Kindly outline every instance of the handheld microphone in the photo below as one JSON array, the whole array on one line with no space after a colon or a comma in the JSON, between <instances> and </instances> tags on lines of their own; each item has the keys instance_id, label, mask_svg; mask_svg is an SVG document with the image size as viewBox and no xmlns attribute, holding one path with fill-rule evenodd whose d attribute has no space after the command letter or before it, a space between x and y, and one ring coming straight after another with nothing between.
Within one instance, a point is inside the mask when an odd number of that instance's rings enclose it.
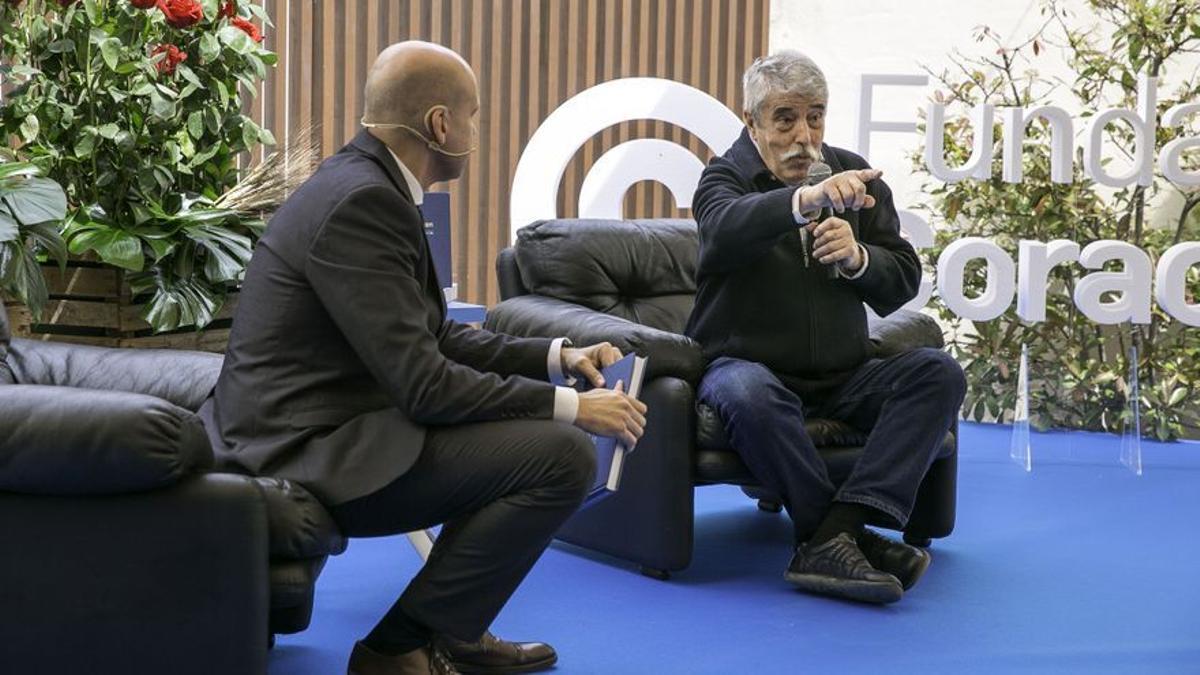
<instances>
[{"instance_id":1,"label":"handheld microphone","mask_svg":"<svg viewBox=\"0 0 1200 675\"><path fill-rule=\"evenodd\" d=\"M817 185L832 176L832 169L828 164L822 161L816 161L810 166L809 171L804 183L807 186ZM809 238L807 228L801 228L802 241L807 250L806 256L811 257L815 238ZM835 279L839 276L836 265L822 265L825 269L828 278ZM815 220L820 221L828 217L827 209L822 208Z\"/></svg>"},{"instance_id":2,"label":"handheld microphone","mask_svg":"<svg viewBox=\"0 0 1200 675\"><path fill-rule=\"evenodd\" d=\"M805 185L815 185L829 178L832 174L832 170L830 166L822 161L816 161L810 166L808 174L805 181Z\"/></svg>"}]
</instances>

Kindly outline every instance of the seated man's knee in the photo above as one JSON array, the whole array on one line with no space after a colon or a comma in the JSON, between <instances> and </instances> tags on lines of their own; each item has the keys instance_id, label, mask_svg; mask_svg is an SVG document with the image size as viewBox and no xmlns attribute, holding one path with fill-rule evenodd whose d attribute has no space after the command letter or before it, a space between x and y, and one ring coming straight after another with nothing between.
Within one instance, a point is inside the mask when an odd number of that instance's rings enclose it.
<instances>
[{"instance_id":1,"label":"seated man's knee","mask_svg":"<svg viewBox=\"0 0 1200 675\"><path fill-rule=\"evenodd\" d=\"M595 446L589 435L578 428L570 425L555 423L544 441L544 452L546 456L555 487L561 487L581 496L585 495L593 484L596 471Z\"/></svg>"},{"instance_id":2,"label":"seated man's knee","mask_svg":"<svg viewBox=\"0 0 1200 675\"><path fill-rule=\"evenodd\" d=\"M926 370L930 376L937 382L939 389L945 392L947 398L961 403L966 391L966 385L965 373L957 361L949 354L943 350L931 348L923 348L918 350L923 361L922 370Z\"/></svg>"},{"instance_id":3,"label":"seated man's knee","mask_svg":"<svg viewBox=\"0 0 1200 675\"><path fill-rule=\"evenodd\" d=\"M720 359L714 364L705 375L700 388L700 399L719 409L723 417L741 413L751 413L763 409L763 402L773 394L788 395L779 378L761 363L734 359Z\"/></svg>"}]
</instances>

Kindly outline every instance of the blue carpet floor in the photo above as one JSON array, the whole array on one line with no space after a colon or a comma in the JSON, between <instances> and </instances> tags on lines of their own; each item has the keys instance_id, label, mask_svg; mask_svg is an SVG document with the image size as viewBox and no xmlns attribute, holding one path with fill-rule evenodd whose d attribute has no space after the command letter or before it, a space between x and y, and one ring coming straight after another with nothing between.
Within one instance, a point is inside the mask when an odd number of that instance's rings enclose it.
<instances>
[{"instance_id":1,"label":"blue carpet floor","mask_svg":"<svg viewBox=\"0 0 1200 675\"><path fill-rule=\"evenodd\" d=\"M696 545L692 566L665 583L642 577L624 564L557 543L548 550L493 627L503 638L551 641L561 654L557 673L1054 673L1200 673L1200 449L1199 443L1145 445L1145 474L1137 477L1119 464L1116 438L1084 433L1034 434L1034 471L1027 474L1008 460L1009 429L997 425L962 425L958 525L952 537L935 542L931 571L900 603L885 607L860 606L807 596L793 591L780 577L789 557L787 516L762 513L734 487L718 486L698 490ZM312 626L300 635L282 636L270 659L271 675L343 674L350 647L391 604L420 563L405 537L353 541L347 553L331 560L319 583Z\"/></svg>"}]
</instances>

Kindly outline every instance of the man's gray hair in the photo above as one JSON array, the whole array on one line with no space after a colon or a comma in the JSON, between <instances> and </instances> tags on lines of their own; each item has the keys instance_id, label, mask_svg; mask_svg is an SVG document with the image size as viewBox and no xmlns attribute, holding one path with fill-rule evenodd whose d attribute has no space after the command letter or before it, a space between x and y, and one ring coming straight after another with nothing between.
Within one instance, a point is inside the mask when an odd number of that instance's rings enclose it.
<instances>
[{"instance_id":1,"label":"man's gray hair","mask_svg":"<svg viewBox=\"0 0 1200 675\"><path fill-rule=\"evenodd\" d=\"M828 88L824 74L812 59L796 50L784 50L755 60L745 72L743 78L744 110L751 113L757 124L762 103L771 93L782 92L795 94L824 103L828 100Z\"/></svg>"}]
</instances>

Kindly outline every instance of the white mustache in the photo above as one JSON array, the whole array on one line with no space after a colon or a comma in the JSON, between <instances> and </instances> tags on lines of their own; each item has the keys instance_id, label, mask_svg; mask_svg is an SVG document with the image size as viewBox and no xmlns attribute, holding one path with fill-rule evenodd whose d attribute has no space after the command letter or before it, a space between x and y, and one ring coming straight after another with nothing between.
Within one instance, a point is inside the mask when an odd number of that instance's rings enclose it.
<instances>
[{"instance_id":1,"label":"white mustache","mask_svg":"<svg viewBox=\"0 0 1200 675\"><path fill-rule=\"evenodd\" d=\"M819 161L821 157L815 147L808 146L785 154L779 159L784 162L799 158L806 158L814 162Z\"/></svg>"}]
</instances>

